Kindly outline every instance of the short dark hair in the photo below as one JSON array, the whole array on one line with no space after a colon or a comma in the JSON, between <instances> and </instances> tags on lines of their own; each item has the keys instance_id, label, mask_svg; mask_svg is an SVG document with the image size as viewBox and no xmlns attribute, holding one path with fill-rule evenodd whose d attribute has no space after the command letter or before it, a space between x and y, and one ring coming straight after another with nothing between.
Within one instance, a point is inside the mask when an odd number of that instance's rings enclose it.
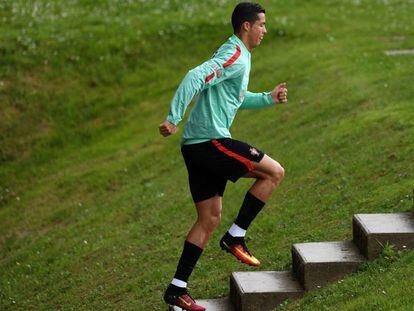
<instances>
[{"instance_id":1,"label":"short dark hair","mask_svg":"<svg viewBox=\"0 0 414 311\"><path fill-rule=\"evenodd\" d=\"M242 2L237 5L233 11L231 20L234 32L234 33L238 33L241 29L241 25L246 21L252 23L259 19L258 14L261 13L265 13L265 10L260 4L251 2Z\"/></svg>"}]
</instances>

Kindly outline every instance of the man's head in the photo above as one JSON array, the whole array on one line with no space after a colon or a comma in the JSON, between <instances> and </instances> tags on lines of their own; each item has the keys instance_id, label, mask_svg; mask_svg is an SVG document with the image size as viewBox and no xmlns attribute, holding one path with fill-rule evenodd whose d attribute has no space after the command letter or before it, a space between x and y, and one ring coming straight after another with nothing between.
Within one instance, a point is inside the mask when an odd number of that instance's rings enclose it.
<instances>
[{"instance_id":1,"label":"man's head","mask_svg":"<svg viewBox=\"0 0 414 311\"><path fill-rule=\"evenodd\" d=\"M266 32L265 21L265 9L257 3L246 2L242 2L237 5L234 10L232 14L232 22L234 33L240 37L245 39L248 48L251 49L257 47L260 43L263 37Z\"/></svg>"}]
</instances>

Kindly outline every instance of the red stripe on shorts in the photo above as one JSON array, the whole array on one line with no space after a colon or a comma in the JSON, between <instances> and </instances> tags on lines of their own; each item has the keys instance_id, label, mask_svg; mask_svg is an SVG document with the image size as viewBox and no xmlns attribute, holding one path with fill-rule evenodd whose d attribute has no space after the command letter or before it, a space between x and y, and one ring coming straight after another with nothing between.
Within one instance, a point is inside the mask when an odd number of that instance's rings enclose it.
<instances>
[{"instance_id":1,"label":"red stripe on shorts","mask_svg":"<svg viewBox=\"0 0 414 311\"><path fill-rule=\"evenodd\" d=\"M226 148L216 140L214 139L213 138L212 142L218 149L226 154L231 157L241 162L247 167L249 171L253 171L254 169L252 164L249 159L246 158L238 154L237 154L230 150Z\"/></svg>"}]
</instances>

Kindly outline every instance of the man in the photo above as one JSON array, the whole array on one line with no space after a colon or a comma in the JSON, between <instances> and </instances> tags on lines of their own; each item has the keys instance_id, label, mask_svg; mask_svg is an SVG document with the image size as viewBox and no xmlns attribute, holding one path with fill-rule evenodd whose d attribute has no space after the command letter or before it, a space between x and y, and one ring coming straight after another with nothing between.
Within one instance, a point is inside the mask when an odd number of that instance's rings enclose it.
<instances>
[{"instance_id":1,"label":"man","mask_svg":"<svg viewBox=\"0 0 414 311\"><path fill-rule=\"evenodd\" d=\"M159 127L160 134L166 137L176 132L178 123L182 120L186 109L194 96L199 95L184 128L181 150L188 170L190 190L198 213L198 219L187 235L175 275L164 296L166 303L180 307L185 310L206 310L201 306L197 305L186 289L188 279L210 237L220 220L222 205L222 198L227 180L235 182L241 177L254 178L255 181L247 193L238 215L233 224L220 241L220 247L244 263L257 267L261 263L254 257L245 244L244 237L247 229L284 176L284 170L281 165L258 149L251 146L246 143L231 139L229 129L238 109L253 109L287 103L287 91L285 83L280 84L270 93L250 93L247 89L249 79L251 50L259 45L266 33L265 20L265 11L259 4L246 2L237 4L232 15L232 22L234 33L216 52L211 59L188 72L174 96L168 117Z\"/></svg>"}]
</instances>

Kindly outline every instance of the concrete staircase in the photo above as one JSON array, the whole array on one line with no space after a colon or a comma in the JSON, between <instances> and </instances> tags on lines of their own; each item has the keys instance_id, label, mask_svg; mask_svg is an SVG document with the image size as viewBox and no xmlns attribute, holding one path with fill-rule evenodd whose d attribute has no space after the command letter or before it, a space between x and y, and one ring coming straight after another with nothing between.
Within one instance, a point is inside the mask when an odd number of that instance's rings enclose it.
<instances>
[{"instance_id":1,"label":"concrete staircase","mask_svg":"<svg viewBox=\"0 0 414 311\"><path fill-rule=\"evenodd\" d=\"M230 276L230 297L218 299L198 300L197 302L206 307L206 311L262 311L271 310L280 305L284 300L301 298L305 292L318 289L327 284L340 279L356 270L360 264L367 260L371 260L378 257L386 243L394 245L397 250L414 249L414 211L404 213L382 214L357 214L353 216L353 241L345 241L301 243L292 245L292 271L268 271L246 272L233 272ZM180 307L170 308L170 311L180 311Z\"/></svg>"}]
</instances>

